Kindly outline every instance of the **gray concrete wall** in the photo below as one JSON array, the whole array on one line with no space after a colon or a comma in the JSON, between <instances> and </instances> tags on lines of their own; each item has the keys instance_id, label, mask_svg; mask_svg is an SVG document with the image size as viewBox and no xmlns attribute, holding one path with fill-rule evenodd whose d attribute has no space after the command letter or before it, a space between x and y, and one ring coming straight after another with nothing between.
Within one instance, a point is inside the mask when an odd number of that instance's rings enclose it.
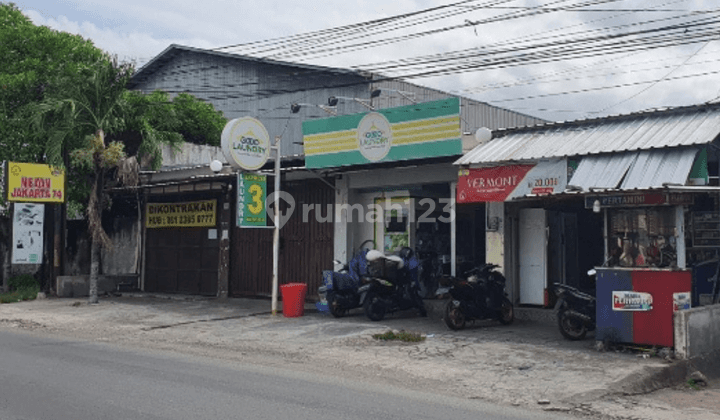
<instances>
[{"instance_id":1,"label":"gray concrete wall","mask_svg":"<svg viewBox=\"0 0 720 420\"><path fill-rule=\"evenodd\" d=\"M676 357L684 359L692 359L715 351L720 350L720 304L709 306L705 306L676 312L674 316L674 336Z\"/></svg>"},{"instance_id":2,"label":"gray concrete wall","mask_svg":"<svg viewBox=\"0 0 720 420\"><path fill-rule=\"evenodd\" d=\"M90 244L87 231L87 222L83 220L67 220L67 227L64 260L64 269L63 274L68 275L77 275L89 273L90 267Z\"/></svg>"},{"instance_id":3,"label":"gray concrete wall","mask_svg":"<svg viewBox=\"0 0 720 420\"><path fill-rule=\"evenodd\" d=\"M89 294L89 275L77 275L73 276L57 276L55 288L58 297L87 297ZM100 275L98 279L98 294L128 290L137 290L138 278L132 275Z\"/></svg>"},{"instance_id":4,"label":"gray concrete wall","mask_svg":"<svg viewBox=\"0 0 720 420\"><path fill-rule=\"evenodd\" d=\"M139 230L142 228L136 216L132 218L126 217L115 217L112 222L112 228L107 230L112 242L112 248L102 249L101 260L101 272L106 275L118 275L135 274L139 273L140 251L141 239Z\"/></svg>"}]
</instances>

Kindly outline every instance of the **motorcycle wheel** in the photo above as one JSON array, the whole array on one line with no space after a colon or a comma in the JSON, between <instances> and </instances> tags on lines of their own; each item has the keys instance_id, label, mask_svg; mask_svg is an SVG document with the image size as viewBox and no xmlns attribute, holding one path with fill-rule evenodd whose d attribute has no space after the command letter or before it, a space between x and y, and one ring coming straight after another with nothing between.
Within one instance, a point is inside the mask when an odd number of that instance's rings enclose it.
<instances>
[{"instance_id":1,"label":"motorcycle wheel","mask_svg":"<svg viewBox=\"0 0 720 420\"><path fill-rule=\"evenodd\" d=\"M337 297L333 297L328 303L328 307L331 314L336 318L340 318L344 316L347 312L347 309L339 305Z\"/></svg>"},{"instance_id":2,"label":"motorcycle wheel","mask_svg":"<svg viewBox=\"0 0 720 420\"><path fill-rule=\"evenodd\" d=\"M506 298L504 298L501 308L499 312L498 321L504 325L510 325L514 320L514 308L511 302Z\"/></svg>"},{"instance_id":3,"label":"motorcycle wheel","mask_svg":"<svg viewBox=\"0 0 720 420\"><path fill-rule=\"evenodd\" d=\"M380 321L384 318L386 310L385 304L381 297L373 294L367 297L364 304L364 310L366 315L370 320L375 321Z\"/></svg>"},{"instance_id":4,"label":"motorcycle wheel","mask_svg":"<svg viewBox=\"0 0 720 420\"><path fill-rule=\"evenodd\" d=\"M566 311L561 311L558 315L558 324L561 334L567 339L575 341L584 339L588 331L584 323L567 315Z\"/></svg>"},{"instance_id":5,"label":"motorcycle wheel","mask_svg":"<svg viewBox=\"0 0 720 420\"><path fill-rule=\"evenodd\" d=\"M452 330L460 330L464 328L466 324L466 318L462 311L451 302L453 301L449 301L446 306L444 320L447 326Z\"/></svg>"}]
</instances>

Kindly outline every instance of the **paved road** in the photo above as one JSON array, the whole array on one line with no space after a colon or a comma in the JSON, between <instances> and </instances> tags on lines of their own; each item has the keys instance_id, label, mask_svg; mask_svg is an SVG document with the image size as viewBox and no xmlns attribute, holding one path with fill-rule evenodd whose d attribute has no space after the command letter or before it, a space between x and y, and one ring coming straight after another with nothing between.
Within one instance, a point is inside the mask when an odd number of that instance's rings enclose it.
<instances>
[{"instance_id":1,"label":"paved road","mask_svg":"<svg viewBox=\"0 0 720 420\"><path fill-rule=\"evenodd\" d=\"M55 339L0 331L0 420L63 419L81 420L114 419L270 419L275 420L414 419L518 419L559 418L556 412L546 417L533 413L492 406L478 401L457 400L317 375L310 375L277 369L230 363L166 352L139 351L105 344Z\"/></svg>"}]
</instances>

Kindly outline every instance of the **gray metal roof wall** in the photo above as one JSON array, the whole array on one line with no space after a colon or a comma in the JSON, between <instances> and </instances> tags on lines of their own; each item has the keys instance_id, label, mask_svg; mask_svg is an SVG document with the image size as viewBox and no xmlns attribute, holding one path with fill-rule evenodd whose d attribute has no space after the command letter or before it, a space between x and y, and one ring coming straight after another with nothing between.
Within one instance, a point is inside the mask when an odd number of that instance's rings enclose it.
<instances>
[{"instance_id":1,"label":"gray metal roof wall","mask_svg":"<svg viewBox=\"0 0 720 420\"><path fill-rule=\"evenodd\" d=\"M687 148L689 149L677 150L668 149L662 150L644 151L639 153L621 186L622 190L635 189L647 189L655 187L662 187L665 183L674 184L685 185L697 154L697 148Z\"/></svg>"},{"instance_id":2,"label":"gray metal roof wall","mask_svg":"<svg viewBox=\"0 0 720 420\"><path fill-rule=\"evenodd\" d=\"M592 188L602 188L613 189L617 187L620 183L637 156L636 151L614 155L590 156L583 159L567 184L575 187L579 187L586 191Z\"/></svg>"},{"instance_id":3,"label":"gray metal roof wall","mask_svg":"<svg viewBox=\"0 0 720 420\"><path fill-rule=\"evenodd\" d=\"M672 184L685 185L696 156L698 149L693 147L681 149L668 149L634 152L627 152L615 154L598 156L590 156L583 158L568 184L574 187L579 187L586 191L593 189L618 189L625 190L658 188L667 183Z\"/></svg>"},{"instance_id":4,"label":"gray metal roof wall","mask_svg":"<svg viewBox=\"0 0 720 420\"><path fill-rule=\"evenodd\" d=\"M720 133L720 109L704 109L699 107L679 112L660 111L617 118L600 119L586 122L565 123L541 126L527 130L514 131L476 147L454 163L460 165L487 164L497 164L503 162L530 161L548 158L598 154L706 144L712 142Z\"/></svg>"}]
</instances>

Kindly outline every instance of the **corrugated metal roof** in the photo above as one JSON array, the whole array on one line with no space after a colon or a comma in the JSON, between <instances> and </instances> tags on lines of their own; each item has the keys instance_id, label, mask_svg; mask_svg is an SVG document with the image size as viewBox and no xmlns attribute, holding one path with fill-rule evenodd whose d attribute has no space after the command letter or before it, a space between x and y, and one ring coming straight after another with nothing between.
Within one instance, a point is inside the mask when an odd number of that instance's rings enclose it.
<instances>
[{"instance_id":1,"label":"corrugated metal roof","mask_svg":"<svg viewBox=\"0 0 720 420\"><path fill-rule=\"evenodd\" d=\"M454 163L459 165L494 164L506 162L531 161L550 158L644 150L707 144L713 141L720 133L720 107L715 104L639 113L591 120L542 125L523 129L493 132L502 136L476 147Z\"/></svg>"},{"instance_id":2,"label":"corrugated metal roof","mask_svg":"<svg viewBox=\"0 0 720 420\"><path fill-rule=\"evenodd\" d=\"M175 55L182 52L195 52L195 53L212 55L270 65L308 70L317 72L332 73L356 76L366 78L370 78L369 74L361 71L341 68L326 67L301 63L288 62L250 56L229 52L197 48L174 44L172 44L137 70L128 84L129 88L133 88L139 84L142 83L148 73L153 73L159 67L163 65Z\"/></svg>"},{"instance_id":3,"label":"corrugated metal roof","mask_svg":"<svg viewBox=\"0 0 720 420\"><path fill-rule=\"evenodd\" d=\"M593 189L617 189L624 190L657 188L667 184L685 185L689 174L692 168L698 149L694 148L652 150L637 152L628 152L610 155L590 156L583 158L568 184L572 189L579 187L586 191Z\"/></svg>"},{"instance_id":4,"label":"corrugated metal roof","mask_svg":"<svg viewBox=\"0 0 720 420\"><path fill-rule=\"evenodd\" d=\"M581 188L586 191L592 188L616 188L620 183L637 156L637 152L629 152L616 155L591 156L583 158L567 185Z\"/></svg>"},{"instance_id":5,"label":"corrugated metal roof","mask_svg":"<svg viewBox=\"0 0 720 420\"><path fill-rule=\"evenodd\" d=\"M665 184L685 185L694 162L698 150L695 147L681 150L666 150L643 151L638 154L622 184L620 189L647 189L655 187L661 187Z\"/></svg>"}]
</instances>

